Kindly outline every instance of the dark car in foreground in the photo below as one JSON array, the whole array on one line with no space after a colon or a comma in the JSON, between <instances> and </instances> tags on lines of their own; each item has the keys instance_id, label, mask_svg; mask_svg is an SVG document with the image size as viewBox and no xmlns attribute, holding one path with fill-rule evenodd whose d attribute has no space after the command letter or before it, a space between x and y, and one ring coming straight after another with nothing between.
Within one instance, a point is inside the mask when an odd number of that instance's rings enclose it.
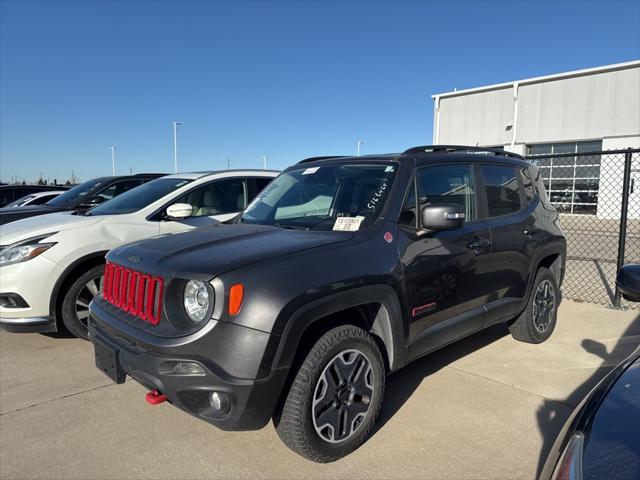
<instances>
[{"instance_id":1,"label":"dark car in foreground","mask_svg":"<svg viewBox=\"0 0 640 480\"><path fill-rule=\"evenodd\" d=\"M96 178L82 183L41 205L28 206L0 209L0 226L20 219L51 213L66 211L85 211L96 206L148 181L166 175L162 174L147 173L126 176L104 177Z\"/></svg>"},{"instance_id":2,"label":"dark car in foreground","mask_svg":"<svg viewBox=\"0 0 640 480\"><path fill-rule=\"evenodd\" d=\"M640 480L640 345L635 351L607 375L582 401L565 424L550 452L539 480L597 480L609 478L619 480ZM627 301L640 302L640 265L634 264L622 267L617 278L617 285Z\"/></svg>"},{"instance_id":3,"label":"dark car in foreground","mask_svg":"<svg viewBox=\"0 0 640 480\"><path fill-rule=\"evenodd\" d=\"M115 249L108 254L103 291L90 305L89 336L94 344L96 366L118 384L128 375L151 390L146 398L151 404L168 400L186 412L226 430L260 429L273 419L278 435L293 451L316 462L333 462L354 450L369 436L381 406L386 374L448 344L497 323L508 323L515 339L537 344L546 340L554 329L565 263L566 243L556 211L547 199L538 170L516 154L469 147L431 146L411 148L403 153L360 157L315 157L288 168L260 193L234 222L139 242Z\"/></svg>"},{"instance_id":4,"label":"dark car in foreground","mask_svg":"<svg viewBox=\"0 0 640 480\"><path fill-rule=\"evenodd\" d=\"M69 187L58 185L0 185L0 208L5 207L15 201L25 196L35 193L58 190L67 190Z\"/></svg>"}]
</instances>

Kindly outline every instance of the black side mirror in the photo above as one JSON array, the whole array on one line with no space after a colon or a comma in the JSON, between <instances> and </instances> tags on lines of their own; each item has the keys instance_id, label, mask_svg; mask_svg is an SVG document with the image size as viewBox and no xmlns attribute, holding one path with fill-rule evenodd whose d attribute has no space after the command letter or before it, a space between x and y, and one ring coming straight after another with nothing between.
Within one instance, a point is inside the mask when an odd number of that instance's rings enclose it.
<instances>
[{"instance_id":1,"label":"black side mirror","mask_svg":"<svg viewBox=\"0 0 640 480\"><path fill-rule=\"evenodd\" d=\"M456 229L463 226L465 219L465 214L464 207L458 204L441 204L437 205L431 205L423 207L421 212L422 228L435 231Z\"/></svg>"},{"instance_id":2,"label":"black side mirror","mask_svg":"<svg viewBox=\"0 0 640 480\"><path fill-rule=\"evenodd\" d=\"M640 264L628 264L621 267L617 275L616 284L625 299L632 302L640 302Z\"/></svg>"}]
</instances>

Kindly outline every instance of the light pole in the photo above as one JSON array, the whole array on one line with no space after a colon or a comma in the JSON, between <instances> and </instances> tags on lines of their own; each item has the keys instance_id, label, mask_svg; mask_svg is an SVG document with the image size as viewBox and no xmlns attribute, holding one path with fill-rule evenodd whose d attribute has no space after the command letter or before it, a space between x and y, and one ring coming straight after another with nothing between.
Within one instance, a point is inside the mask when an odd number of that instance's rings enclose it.
<instances>
[{"instance_id":1,"label":"light pole","mask_svg":"<svg viewBox=\"0 0 640 480\"><path fill-rule=\"evenodd\" d=\"M360 156L360 146L366 142L362 141L357 141L357 156Z\"/></svg>"},{"instance_id":2,"label":"light pole","mask_svg":"<svg viewBox=\"0 0 640 480\"><path fill-rule=\"evenodd\" d=\"M173 132L174 154L174 167L175 173L178 173L178 169L177 150L177 126L183 124L180 122L174 121L172 122L173 128Z\"/></svg>"},{"instance_id":3,"label":"light pole","mask_svg":"<svg viewBox=\"0 0 640 480\"><path fill-rule=\"evenodd\" d=\"M267 167L267 161L268 157L265 155L266 156L262 156L261 158L263 161L263 167L266 171Z\"/></svg>"},{"instance_id":4,"label":"light pole","mask_svg":"<svg viewBox=\"0 0 640 480\"><path fill-rule=\"evenodd\" d=\"M107 149L111 150L112 164L112 175L115 176L115 151L117 147L116 146L112 146Z\"/></svg>"}]
</instances>

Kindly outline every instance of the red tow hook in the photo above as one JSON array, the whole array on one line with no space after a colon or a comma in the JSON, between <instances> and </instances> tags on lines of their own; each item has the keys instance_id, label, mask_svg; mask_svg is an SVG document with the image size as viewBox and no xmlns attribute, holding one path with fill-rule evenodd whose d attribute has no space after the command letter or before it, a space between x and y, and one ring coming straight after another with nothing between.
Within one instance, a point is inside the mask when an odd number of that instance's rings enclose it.
<instances>
[{"instance_id":1,"label":"red tow hook","mask_svg":"<svg viewBox=\"0 0 640 480\"><path fill-rule=\"evenodd\" d=\"M149 391L146 395L146 400L149 404L153 405L157 405L162 403L166 401L167 399L166 395L165 395L154 389L154 390Z\"/></svg>"}]
</instances>

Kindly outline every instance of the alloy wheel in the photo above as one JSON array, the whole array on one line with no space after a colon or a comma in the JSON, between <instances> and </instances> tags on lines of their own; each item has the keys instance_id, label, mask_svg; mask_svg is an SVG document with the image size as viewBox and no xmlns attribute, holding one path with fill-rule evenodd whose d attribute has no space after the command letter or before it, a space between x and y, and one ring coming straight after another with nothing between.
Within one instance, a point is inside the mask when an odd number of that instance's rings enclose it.
<instances>
[{"instance_id":1,"label":"alloy wheel","mask_svg":"<svg viewBox=\"0 0 640 480\"><path fill-rule=\"evenodd\" d=\"M337 443L345 441L352 437L363 423L369 411L371 400L374 394L373 373L370 361L364 353L354 349L349 349L338 354L326 365L319 378L315 388L312 406L312 416L316 433L325 441L331 443Z\"/></svg>"},{"instance_id":2,"label":"alloy wheel","mask_svg":"<svg viewBox=\"0 0 640 480\"><path fill-rule=\"evenodd\" d=\"M81 288L75 300L75 312L78 320L86 327L89 315L89 304L102 288L103 280L103 275L90 279L82 288Z\"/></svg>"},{"instance_id":3,"label":"alloy wheel","mask_svg":"<svg viewBox=\"0 0 640 480\"><path fill-rule=\"evenodd\" d=\"M548 329L552 321L556 303L556 299L555 288L549 280L543 280L538 286L534 295L533 312L534 326L538 332L543 333Z\"/></svg>"}]
</instances>

